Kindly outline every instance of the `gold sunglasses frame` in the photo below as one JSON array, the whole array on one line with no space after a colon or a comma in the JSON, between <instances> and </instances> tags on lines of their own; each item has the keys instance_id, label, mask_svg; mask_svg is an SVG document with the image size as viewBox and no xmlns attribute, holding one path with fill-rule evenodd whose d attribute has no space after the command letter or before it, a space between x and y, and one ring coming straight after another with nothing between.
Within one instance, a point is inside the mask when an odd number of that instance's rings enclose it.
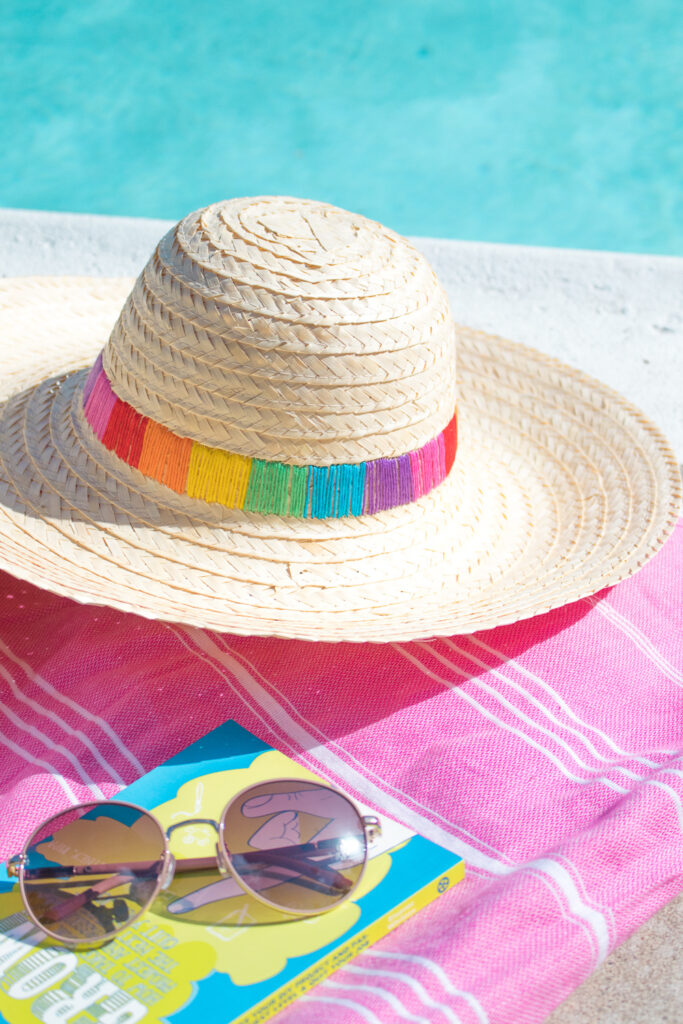
<instances>
[{"instance_id":1,"label":"gold sunglasses frame","mask_svg":"<svg viewBox=\"0 0 683 1024\"><path fill-rule=\"evenodd\" d=\"M353 801L336 787L302 778L277 778L262 781L245 787L229 799L217 822L212 819L192 818L172 824L165 830L155 814L142 806L122 800L88 801L73 805L47 818L32 831L19 854L10 857L6 863L8 876L17 878L24 908L31 921L46 935L64 945L74 947L99 946L114 939L148 911L160 893L170 886L178 867L189 864L194 865L187 870L210 869L214 864L214 857L178 861L170 851L169 840L175 830L189 825L204 824L213 826L217 833L215 865L221 875L232 878L244 893L289 918L307 918L330 912L351 898L362 882L367 866L369 845L381 835L381 823L375 815L362 815ZM28 851L35 836L54 820L69 812L81 809L109 805L123 806L142 813L152 820L158 829L163 845L163 862L155 888L146 903L116 931L94 940L69 938L53 932L38 920L30 907L25 888L24 871L26 867ZM338 900L326 907L312 910L285 908L251 889L232 866L230 853L225 840L225 825L229 810L248 793L270 783L294 783L315 789L326 790L344 799L357 816L364 839L364 855L360 873L349 890Z\"/></svg>"}]
</instances>

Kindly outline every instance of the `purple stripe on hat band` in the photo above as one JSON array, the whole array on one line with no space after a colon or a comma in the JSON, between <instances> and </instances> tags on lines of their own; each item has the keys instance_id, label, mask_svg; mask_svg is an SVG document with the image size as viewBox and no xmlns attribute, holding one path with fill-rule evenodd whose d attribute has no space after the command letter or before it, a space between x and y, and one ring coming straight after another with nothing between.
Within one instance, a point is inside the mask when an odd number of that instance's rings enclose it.
<instances>
[{"instance_id":1,"label":"purple stripe on hat band","mask_svg":"<svg viewBox=\"0 0 683 1024\"><path fill-rule=\"evenodd\" d=\"M393 507L398 504L399 489L398 482L398 470L397 459L380 460L379 487L379 510L384 510Z\"/></svg>"},{"instance_id":2,"label":"purple stripe on hat band","mask_svg":"<svg viewBox=\"0 0 683 1024\"><path fill-rule=\"evenodd\" d=\"M366 463L365 489L363 509L364 514L371 514L411 502L415 499L418 489L414 485L411 457L408 453L401 456Z\"/></svg>"}]
</instances>

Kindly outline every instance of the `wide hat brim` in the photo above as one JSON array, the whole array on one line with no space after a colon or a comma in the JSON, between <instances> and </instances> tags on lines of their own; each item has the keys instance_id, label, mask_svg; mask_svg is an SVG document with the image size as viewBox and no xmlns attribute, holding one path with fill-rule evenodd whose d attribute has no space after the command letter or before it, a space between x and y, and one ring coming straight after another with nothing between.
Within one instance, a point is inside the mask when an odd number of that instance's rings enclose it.
<instances>
[{"instance_id":1,"label":"wide hat brim","mask_svg":"<svg viewBox=\"0 0 683 1024\"><path fill-rule=\"evenodd\" d=\"M372 516L327 520L303 520L253 514L179 496L121 462L98 443L82 417L80 392L87 370L101 348L133 283L129 279L23 278L0 283L2 386L0 397L0 566L19 578L84 603L108 605L151 618L179 622L234 633L332 641L395 641L474 632L535 615L590 595L633 574L660 548L673 528L680 505L680 477L674 456L660 432L641 412L605 385L534 350L463 327L458 332L459 443L455 467L445 482L417 502Z\"/></svg>"}]
</instances>

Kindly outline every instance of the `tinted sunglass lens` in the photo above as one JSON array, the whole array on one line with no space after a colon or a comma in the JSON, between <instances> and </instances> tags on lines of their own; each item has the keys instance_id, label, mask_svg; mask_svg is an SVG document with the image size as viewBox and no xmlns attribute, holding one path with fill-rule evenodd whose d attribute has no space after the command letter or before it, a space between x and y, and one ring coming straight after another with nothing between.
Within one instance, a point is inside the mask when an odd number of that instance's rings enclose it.
<instances>
[{"instance_id":1,"label":"tinted sunglass lens","mask_svg":"<svg viewBox=\"0 0 683 1024\"><path fill-rule=\"evenodd\" d=\"M303 914L324 911L343 901L353 889L361 874L366 856L366 838L362 820L352 803L340 793L316 783L289 780L268 782L252 787L229 806L224 817L224 838L227 854L233 870L248 889L282 910Z\"/></svg>"},{"instance_id":2,"label":"tinted sunglass lens","mask_svg":"<svg viewBox=\"0 0 683 1024\"><path fill-rule=\"evenodd\" d=\"M42 825L30 839L25 855L22 884L26 904L43 928L52 935L67 942L95 943L114 936L144 910L153 899L164 864L165 839L155 820L145 812L125 804L109 803L84 805L54 817Z\"/></svg>"}]
</instances>

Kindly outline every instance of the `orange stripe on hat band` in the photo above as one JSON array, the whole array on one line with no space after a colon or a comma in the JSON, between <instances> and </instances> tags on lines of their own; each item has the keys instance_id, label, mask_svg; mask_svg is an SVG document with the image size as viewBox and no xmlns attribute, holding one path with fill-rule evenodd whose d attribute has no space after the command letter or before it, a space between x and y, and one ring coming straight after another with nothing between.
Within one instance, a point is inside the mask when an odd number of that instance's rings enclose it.
<instances>
[{"instance_id":1,"label":"orange stripe on hat band","mask_svg":"<svg viewBox=\"0 0 683 1024\"><path fill-rule=\"evenodd\" d=\"M328 466L301 466L252 458L205 445L175 434L160 424L142 415L116 396L104 371L100 354L89 375L83 390L83 408L86 421L102 444L129 465L176 492L229 507L301 518L336 518L374 513L415 501L441 483L452 468L457 448L457 419L455 414L441 433L420 448L400 456L352 464L336 464Z\"/></svg>"}]
</instances>

